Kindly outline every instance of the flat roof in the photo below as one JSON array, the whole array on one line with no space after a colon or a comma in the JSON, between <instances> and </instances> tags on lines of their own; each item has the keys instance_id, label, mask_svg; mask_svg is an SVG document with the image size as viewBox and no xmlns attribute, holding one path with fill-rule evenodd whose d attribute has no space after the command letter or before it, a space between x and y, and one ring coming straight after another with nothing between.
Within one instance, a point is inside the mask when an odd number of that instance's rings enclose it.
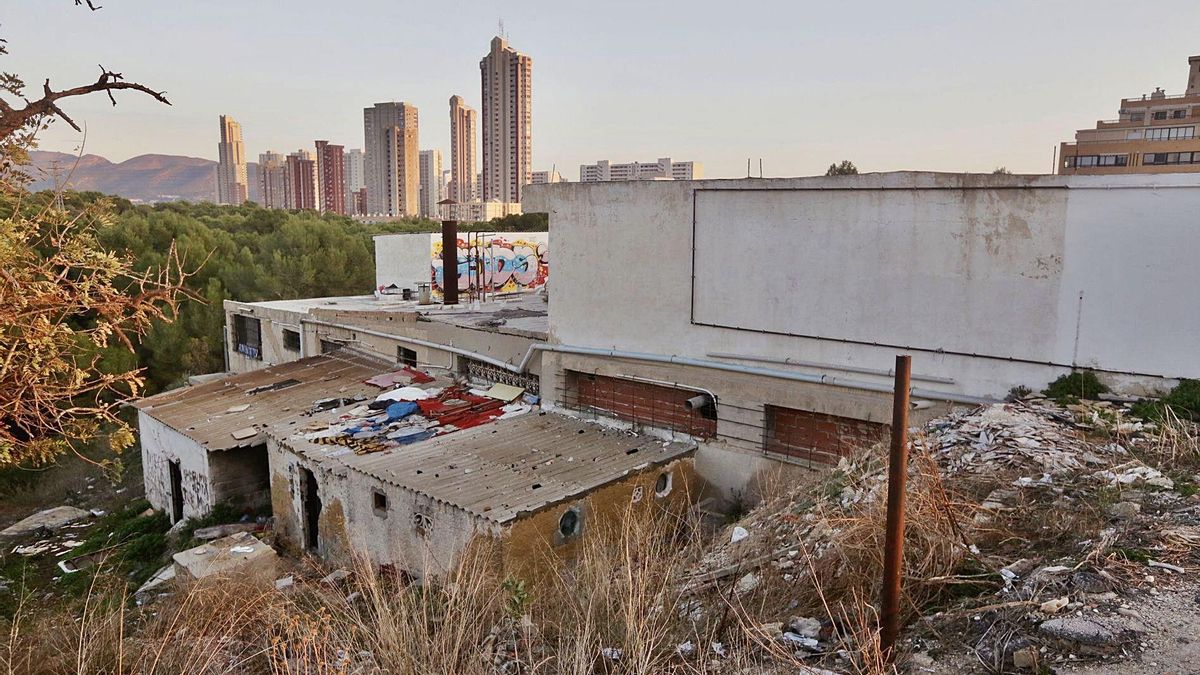
<instances>
[{"instance_id":1,"label":"flat roof","mask_svg":"<svg viewBox=\"0 0 1200 675\"><path fill-rule=\"evenodd\" d=\"M514 293L474 305L461 295L462 304L448 308L438 303L422 306L415 300L403 300L402 296L389 294L377 295L340 296L257 302L232 302L233 305L308 314L315 310L391 313L415 313L422 319L473 329L512 334L545 341L548 334L548 304L539 291Z\"/></svg>"},{"instance_id":2,"label":"flat roof","mask_svg":"<svg viewBox=\"0 0 1200 675\"><path fill-rule=\"evenodd\" d=\"M345 349L272 366L193 386L186 386L142 399L132 404L137 409L214 452L265 443L264 428L291 418L311 409L318 400L335 397L374 399L381 389L364 381L380 373L398 369L396 365L375 357Z\"/></svg>"},{"instance_id":3,"label":"flat roof","mask_svg":"<svg viewBox=\"0 0 1200 675\"><path fill-rule=\"evenodd\" d=\"M285 447L310 460L341 465L388 484L412 491L502 525L526 514L579 496L634 473L691 454L696 447L693 443L668 442L537 409L533 412L379 452L359 455L343 447L319 444L305 439L301 431L285 437L273 432ZM329 411L335 419L338 411Z\"/></svg>"}]
</instances>

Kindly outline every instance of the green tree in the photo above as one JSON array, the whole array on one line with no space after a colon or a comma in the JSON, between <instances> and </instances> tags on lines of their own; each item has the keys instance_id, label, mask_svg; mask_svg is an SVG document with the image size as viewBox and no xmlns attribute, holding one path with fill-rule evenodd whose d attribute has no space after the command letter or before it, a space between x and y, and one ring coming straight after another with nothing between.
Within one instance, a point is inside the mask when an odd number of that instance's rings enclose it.
<instances>
[{"instance_id":1,"label":"green tree","mask_svg":"<svg viewBox=\"0 0 1200 675\"><path fill-rule=\"evenodd\" d=\"M856 166L849 160L844 160L839 164L831 164L827 170L825 176L857 175L859 172Z\"/></svg>"}]
</instances>

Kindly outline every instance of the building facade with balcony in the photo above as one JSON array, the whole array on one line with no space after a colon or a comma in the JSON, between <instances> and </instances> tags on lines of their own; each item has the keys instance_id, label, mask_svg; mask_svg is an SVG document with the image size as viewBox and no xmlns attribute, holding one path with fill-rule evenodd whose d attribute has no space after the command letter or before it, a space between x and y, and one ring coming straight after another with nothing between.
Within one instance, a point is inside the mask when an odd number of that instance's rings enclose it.
<instances>
[{"instance_id":1,"label":"building facade with balcony","mask_svg":"<svg viewBox=\"0 0 1200 675\"><path fill-rule=\"evenodd\" d=\"M1095 128L1076 131L1075 142L1062 142L1056 172L1065 175L1087 175L1129 173L1161 173L1200 172L1200 135L1196 132L1200 124L1200 56L1191 56L1189 60L1188 86L1183 94L1168 95L1160 87L1150 94L1122 100L1118 120L1098 121Z\"/></svg>"}]
</instances>

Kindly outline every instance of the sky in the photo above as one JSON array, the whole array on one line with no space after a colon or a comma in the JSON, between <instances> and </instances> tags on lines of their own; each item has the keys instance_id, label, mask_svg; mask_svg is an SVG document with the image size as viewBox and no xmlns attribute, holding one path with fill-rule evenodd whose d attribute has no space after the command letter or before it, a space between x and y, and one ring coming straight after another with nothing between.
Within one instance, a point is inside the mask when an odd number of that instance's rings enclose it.
<instances>
[{"instance_id":1,"label":"sky","mask_svg":"<svg viewBox=\"0 0 1200 675\"><path fill-rule=\"evenodd\" d=\"M95 81L99 64L166 93L172 108L135 93L119 93L115 109L102 94L59 102L86 130L86 140L60 121L41 136L40 149L95 153L117 162L146 152L216 158L221 113L241 122L249 161L265 150L291 151L324 138L352 149L363 145L362 108L381 101L405 101L419 107L421 149L440 149L449 161L448 98L457 93L478 109L481 103L479 65L502 21L511 46L533 58L533 170L554 169L576 181L580 163L648 161L661 157L702 162L706 177L744 177L747 158L768 177L821 174L831 162L850 159L863 171L919 170L988 172L1001 165L1021 174L1051 172L1054 148L1079 129L1116 116L1119 100L1163 87L1171 94L1184 90L1188 56L1200 54L1200 2L1165 0L1143 6L1105 0L774 2L612 0L587 2L524 0L518 3L390 0L204 0L100 0L103 9L91 13L67 0L6 0L0 30L10 47L0 69L21 74L36 93L47 76L55 89Z\"/></svg>"}]
</instances>

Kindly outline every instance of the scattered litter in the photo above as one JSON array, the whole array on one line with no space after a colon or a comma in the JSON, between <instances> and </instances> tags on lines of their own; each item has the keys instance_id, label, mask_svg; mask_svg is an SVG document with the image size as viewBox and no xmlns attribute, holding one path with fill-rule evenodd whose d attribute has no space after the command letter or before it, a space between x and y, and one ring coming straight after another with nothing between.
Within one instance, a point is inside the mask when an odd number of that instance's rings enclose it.
<instances>
[{"instance_id":1,"label":"scattered litter","mask_svg":"<svg viewBox=\"0 0 1200 675\"><path fill-rule=\"evenodd\" d=\"M520 397L526 391L522 388L501 383L497 383L484 393L485 396L503 401L506 403L510 403Z\"/></svg>"},{"instance_id":2,"label":"scattered litter","mask_svg":"<svg viewBox=\"0 0 1200 675\"><path fill-rule=\"evenodd\" d=\"M405 386L379 394L376 398L376 401L414 401L425 400L431 398L431 394L426 390L417 387Z\"/></svg>"},{"instance_id":3,"label":"scattered litter","mask_svg":"<svg viewBox=\"0 0 1200 675\"><path fill-rule=\"evenodd\" d=\"M737 543L742 541L749 537L749 532L744 527L738 526L733 528L730 541L732 543Z\"/></svg>"}]
</instances>

